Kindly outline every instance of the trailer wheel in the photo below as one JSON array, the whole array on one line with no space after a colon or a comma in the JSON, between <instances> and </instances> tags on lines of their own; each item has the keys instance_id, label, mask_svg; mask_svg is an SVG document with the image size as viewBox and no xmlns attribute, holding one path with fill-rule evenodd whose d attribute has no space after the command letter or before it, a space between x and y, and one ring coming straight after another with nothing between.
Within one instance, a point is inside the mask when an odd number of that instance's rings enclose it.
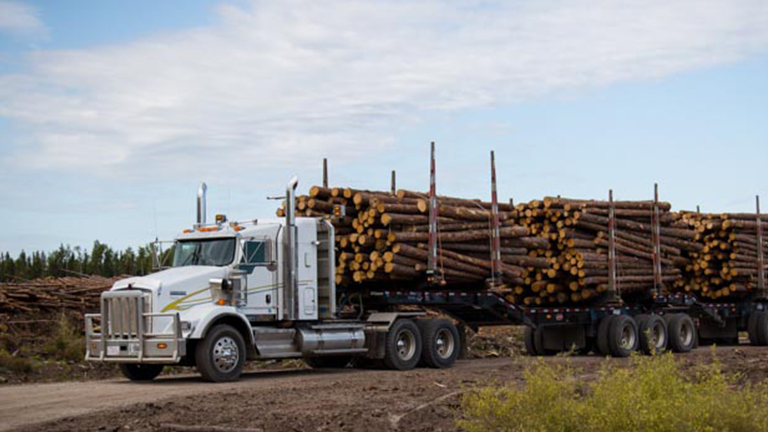
<instances>
[{"instance_id":1,"label":"trailer wheel","mask_svg":"<svg viewBox=\"0 0 768 432\"><path fill-rule=\"evenodd\" d=\"M632 352L637 350L639 342L637 324L632 317L625 315L616 315L611 321L608 330L608 335L607 342L608 348L612 356L622 358L630 356Z\"/></svg>"},{"instance_id":2,"label":"trailer wheel","mask_svg":"<svg viewBox=\"0 0 768 432\"><path fill-rule=\"evenodd\" d=\"M696 330L694 322L689 315L682 313L665 315L667 323L669 342L669 346L673 352L680 353L686 353L691 351L694 347L696 343Z\"/></svg>"},{"instance_id":3,"label":"trailer wheel","mask_svg":"<svg viewBox=\"0 0 768 432\"><path fill-rule=\"evenodd\" d=\"M241 334L233 327L224 324L220 324L213 327L202 341L197 344L196 351L196 367L204 380L214 382L236 381L242 373L246 352L245 343Z\"/></svg>"},{"instance_id":4,"label":"trailer wheel","mask_svg":"<svg viewBox=\"0 0 768 432\"><path fill-rule=\"evenodd\" d=\"M652 355L661 353L666 350L668 341L668 332L666 322L659 316L654 314L650 315L643 314L636 317L639 334L639 347L642 352L647 355Z\"/></svg>"},{"instance_id":5,"label":"trailer wheel","mask_svg":"<svg viewBox=\"0 0 768 432\"><path fill-rule=\"evenodd\" d=\"M460 350L460 344L458 331L452 321L445 319L422 319L416 321L420 330L422 342L422 347L421 360L424 365L431 368L446 368L452 366L455 362Z\"/></svg>"},{"instance_id":6,"label":"trailer wheel","mask_svg":"<svg viewBox=\"0 0 768 432\"><path fill-rule=\"evenodd\" d=\"M414 368L418 363L421 357L422 343L420 332L417 326L412 320L406 319L401 319L394 322L387 335L385 346L385 355L383 360L386 366L391 369L402 370L409 370Z\"/></svg>"},{"instance_id":7,"label":"trailer wheel","mask_svg":"<svg viewBox=\"0 0 768 432\"><path fill-rule=\"evenodd\" d=\"M314 369L335 368L344 368L348 366L354 358L350 355L336 355L332 356L321 356L304 358L305 363Z\"/></svg>"},{"instance_id":8,"label":"trailer wheel","mask_svg":"<svg viewBox=\"0 0 768 432\"><path fill-rule=\"evenodd\" d=\"M755 344L759 346L764 346L768 345L768 312L764 311L755 311L750 318L751 321L754 315L754 323L752 328L753 330L750 334L750 341L752 338L752 333L756 334L755 335Z\"/></svg>"},{"instance_id":9,"label":"trailer wheel","mask_svg":"<svg viewBox=\"0 0 768 432\"><path fill-rule=\"evenodd\" d=\"M528 355L531 356L538 356L539 354L537 351L535 341L534 339L536 331L533 328L526 326L524 333L525 348Z\"/></svg>"},{"instance_id":10,"label":"trailer wheel","mask_svg":"<svg viewBox=\"0 0 768 432\"><path fill-rule=\"evenodd\" d=\"M119 364L119 368L122 374L131 381L150 381L155 379L162 371L164 369L164 365L154 364Z\"/></svg>"},{"instance_id":11,"label":"trailer wheel","mask_svg":"<svg viewBox=\"0 0 768 432\"><path fill-rule=\"evenodd\" d=\"M748 325L748 333L751 345L762 346L768 345L768 314L764 311L753 311L749 318Z\"/></svg>"},{"instance_id":12,"label":"trailer wheel","mask_svg":"<svg viewBox=\"0 0 768 432\"><path fill-rule=\"evenodd\" d=\"M604 356L610 355L610 349L608 345L608 337L609 329L611 328L613 319L615 318L615 315L608 315L599 322L597 335L596 342L596 346L597 354Z\"/></svg>"}]
</instances>

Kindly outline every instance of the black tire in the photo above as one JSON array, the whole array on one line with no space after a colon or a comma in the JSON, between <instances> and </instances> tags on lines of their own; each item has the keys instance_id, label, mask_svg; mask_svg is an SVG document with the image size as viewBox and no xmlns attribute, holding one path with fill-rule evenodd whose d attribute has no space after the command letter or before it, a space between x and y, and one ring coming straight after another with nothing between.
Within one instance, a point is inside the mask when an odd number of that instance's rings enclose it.
<instances>
[{"instance_id":1,"label":"black tire","mask_svg":"<svg viewBox=\"0 0 768 432\"><path fill-rule=\"evenodd\" d=\"M240 377L246 358L246 349L243 337L235 328L224 324L219 324L210 329L204 339L197 344L196 351L196 367L204 380L214 382L224 382L235 381Z\"/></svg>"},{"instance_id":2,"label":"black tire","mask_svg":"<svg viewBox=\"0 0 768 432\"><path fill-rule=\"evenodd\" d=\"M608 330L607 345L612 356L619 358L624 358L630 356L638 347L639 341L637 324L632 317L625 315L616 315L611 321Z\"/></svg>"},{"instance_id":3,"label":"black tire","mask_svg":"<svg viewBox=\"0 0 768 432\"><path fill-rule=\"evenodd\" d=\"M533 328L526 326L524 333L525 348L528 355L531 356L537 356L539 355L537 351L535 341L534 339L535 335L535 331Z\"/></svg>"},{"instance_id":4,"label":"black tire","mask_svg":"<svg viewBox=\"0 0 768 432\"><path fill-rule=\"evenodd\" d=\"M602 356L606 356L610 355L610 350L608 344L608 335L610 327L615 315L610 315L605 317L600 321L598 325L598 329L596 341L596 353Z\"/></svg>"},{"instance_id":5,"label":"black tire","mask_svg":"<svg viewBox=\"0 0 768 432\"><path fill-rule=\"evenodd\" d=\"M156 364L124 364L119 364L119 368L122 374L131 381L152 381L161 373L164 368L164 365Z\"/></svg>"},{"instance_id":6,"label":"black tire","mask_svg":"<svg viewBox=\"0 0 768 432\"><path fill-rule=\"evenodd\" d=\"M412 369L417 365L421 358L422 344L421 335L417 325L412 320L406 319L401 319L394 322L387 335L385 345L385 355L383 360L386 367L390 369L401 370L408 370Z\"/></svg>"},{"instance_id":7,"label":"black tire","mask_svg":"<svg viewBox=\"0 0 768 432\"><path fill-rule=\"evenodd\" d=\"M422 345L421 362L426 366L432 368L447 368L453 366L460 351L460 343L458 331L452 321L445 319L421 319L417 321L421 334Z\"/></svg>"},{"instance_id":8,"label":"black tire","mask_svg":"<svg viewBox=\"0 0 768 432\"><path fill-rule=\"evenodd\" d=\"M314 369L323 369L327 368L334 369L346 368L353 360L353 356L349 355L335 355L333 356L327 356L309 357L304 359L305 363Z\"/></svg>"},{"instance_id":9,"label":"black tire","mask_svg":"<svg viewBox=\"0 0 768 432\"><path fill-rule=\"evenodd\" d=\"M696 344L696 330L694 322L689 315L683 313L679 313L665 316L667 322L669 342L668 346L674 353L686 353L691 351Z\"/></svg>"},{"instance_id":10,"label":"black tire","mask_svg":"<svg viewBox=\"0 0 768 432\"><path fill-rule=\"evenodd\" d=\"M759 346L764 346L768 345L768 312L763 311L759 311L757 314L757 318L755 324L755 330L756 334L757 342Z\"/></svg>"},{"instance_id":11,"label":"black tire","mask_svg":"<svg viewBox=\"0 0 768 432\"><path fill-rule=\"evenodd\" d=\"M754 311L749 315L747 325L747 329L749 340L751 345L755 346L759 345L757 334L757 325L758 315L762 311Z\"/></svg>"},{"instance_id":12,"label":"black tire","mask_svg":"<svg viewBox=\"0 0 768 432\"><path fill-rule=\"evenodd\" d=\"M768 313L764 311L753 311L749 317L748 324L748 333L751 344L755 346L764 346L768 345Z\"/></svg>"},{"instance_id":13,"label":"black tire","mask_svg":"<svg viewBox=\"0 0 768 432\"><path fill-rule=\"evenodd\" d=\"M635 318L638 324L639 340L639 348L641 352L647 355L659 354L666 351L669 339L668 334L667 325L664 319L659 316L655 315L640 315Z\"/></svg>"}]
</instances>

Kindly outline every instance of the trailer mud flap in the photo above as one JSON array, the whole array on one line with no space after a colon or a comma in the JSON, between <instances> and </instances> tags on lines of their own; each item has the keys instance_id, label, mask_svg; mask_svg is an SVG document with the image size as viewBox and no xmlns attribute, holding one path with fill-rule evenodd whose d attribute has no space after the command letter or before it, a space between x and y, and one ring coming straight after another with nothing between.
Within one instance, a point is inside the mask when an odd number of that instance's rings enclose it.
<instances>
[{"instance_id":1,"label":"trailer mud flap","mask_svg":"<svg viewBox=\"0 0 768 432\"><path fill-rule=\"evenodd\" d=\"M584 327L579 325L554 325L546 326L547 325L538 327L542 334L542 344L544 349L561 352L569 350L573 348L580 349L586 347L586 337Z\"/></svg>"}]
</instances>

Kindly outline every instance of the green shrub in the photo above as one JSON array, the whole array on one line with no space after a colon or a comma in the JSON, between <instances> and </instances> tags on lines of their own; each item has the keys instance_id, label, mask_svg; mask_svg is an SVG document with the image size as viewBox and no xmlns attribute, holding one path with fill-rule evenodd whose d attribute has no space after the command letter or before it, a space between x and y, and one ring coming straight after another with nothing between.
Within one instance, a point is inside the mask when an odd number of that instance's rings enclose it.
<instances>
[{"instance_id":1,"label":"green shrub","mask_svg":"<svg viewBox=\"0 0 768 432\"><path fill-rule=\"evenodd\" d=\"M36 365L33 360L26 358L13 356L3 349L0 349L0 371L6 371L19 374L27 374L32 372L36 369Z\"/></svg>"},{"instance_id":2,"label":"green shrub","mask_svg":"<svg viewBox=\"0 0 768 432\"><path fill-rule=\"evenodd\" d=\"M52 338L46 345L45 352L56 359L77 362L83 360L85 353L85 340L83 336L67 316L62 314L53 331Z\"/></svg>"},{"instance_id":3,"label":"green shrub","mask_svg":"<svg viewBox=\"0 0 768 432\"><path fill-rule=\"evenodd\" d=\"M703 366L694 375L686 376L681 369L681 364L670 354L653 357L634 357L632 367L626 368L604 366L595 382L579 385L574 370L561 366L553 367L540 362L524 372L525 387L500 386L481 389L468 393L463 400L464 419L459 422L460 427L472 432L487 431L584 431L620 431L624 430L690 432L768 431L768 411L764 409L768 401L768 383L738 387L736 383L738 377L724 375L718 362Z\"/></svg>"}]
</instances>

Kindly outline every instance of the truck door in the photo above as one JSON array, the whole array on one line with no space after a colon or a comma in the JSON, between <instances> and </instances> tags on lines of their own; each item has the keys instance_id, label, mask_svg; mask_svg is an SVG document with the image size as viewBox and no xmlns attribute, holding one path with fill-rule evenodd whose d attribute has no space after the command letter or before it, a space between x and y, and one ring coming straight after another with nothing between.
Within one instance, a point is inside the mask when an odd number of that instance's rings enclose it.
<instances>
[{"instance_id":1,"label":"truck door","mask_svg":"<svg viewBox=\"0 0 768 432\"><path fill-rule=\"evenodd\" d=\"M242 311L246 314L251 321L267 321L276 320L278 308L277 266L274 255L275 249L273 240L265 238L247 238L242 241L242 257L239 269L246 271L247 287L245 298L245 303L242 307Z\"/></svg>"}]
</instances>

